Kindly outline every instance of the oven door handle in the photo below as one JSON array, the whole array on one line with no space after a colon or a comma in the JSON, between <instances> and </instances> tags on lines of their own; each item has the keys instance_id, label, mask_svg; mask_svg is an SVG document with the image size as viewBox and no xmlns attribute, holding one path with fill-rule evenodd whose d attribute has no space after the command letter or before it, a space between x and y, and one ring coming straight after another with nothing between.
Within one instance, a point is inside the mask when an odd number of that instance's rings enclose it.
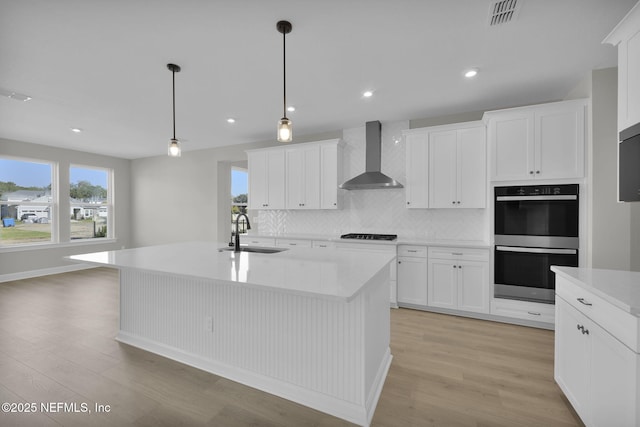
<instances>
[{"instance_id":1,"label":"oven door handle","mask_svg":"<svg viewBox=\"0 0 640 427\"><path fill-rule=\"evenodd\" d=\"M500 246L496 246L496 250L500 251L509 252L539 253L542 254L567 254L572 255L577 254L577 249L559 249L537 248L522 247Z\"/></svg>"},{"instance_id":2,"label":"oven door handle","mask_svg":"<svg viewBox=\"0 0 640 427\"><path fill-rule=\"evenodd\" d=\"M578 195L541 195L539 196L497 196L496 201L545 201L568 200L577 200Z\"/></svg>"}]
</instances>

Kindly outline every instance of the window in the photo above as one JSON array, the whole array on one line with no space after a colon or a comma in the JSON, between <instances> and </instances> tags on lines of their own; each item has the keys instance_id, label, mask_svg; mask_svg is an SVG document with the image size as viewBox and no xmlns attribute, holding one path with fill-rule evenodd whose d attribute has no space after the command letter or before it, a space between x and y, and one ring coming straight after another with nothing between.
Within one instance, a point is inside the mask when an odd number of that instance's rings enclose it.
<instances>
[{"instance_id":1,"label":"window","mask_svg":"<svg viewBox=\"0 0 640 427\"><path fill-rule=\"evenodd\" d=\"M52 223L55 218L54 192L52 186L52 178L55 168L52 163L4 158L0 158L0 247L9 246L52 242Z\"/></svg>"},{"instance_id":2,"label":"window","mask_svg":"<svg viewBox=\"0 0 640 427\"><path fill-rule=\"evenodd\" d=\"M110 183L111 170L71 165L70 170L70 226L70 236L71 240L83 239L102 238L110 236L110 221L112 206L109 181Z\"/></svg>"},{"instance_id":3,"label":"window","mask_svg":"<svg viewBox=\"0 0 640 427\"><path fill-rule=\"evenodd\" d=\"M248 202L248 170L235 167L231 167L231 208L232 236L235 232L235 222L238 214L242 213L246 213ZM239 233L246 233L246 222L241 220L239 224Z\"/></svg>"}]
</instances>

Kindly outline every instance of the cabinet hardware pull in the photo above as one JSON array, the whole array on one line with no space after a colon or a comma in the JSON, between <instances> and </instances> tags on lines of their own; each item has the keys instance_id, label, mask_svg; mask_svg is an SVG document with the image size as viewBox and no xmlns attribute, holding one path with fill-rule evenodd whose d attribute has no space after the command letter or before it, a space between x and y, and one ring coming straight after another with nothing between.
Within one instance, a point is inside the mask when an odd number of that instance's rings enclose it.
<instances>
[{"instance_id":1,"label":"cabinet hardware pull","mask_svg":"<svg viewBox=\"0 0 640 427\"><path fill-rule=\"evenodd\" d=\"M460 256L464 254L463 253L453 252L452 255L456 255Z\"/></svg>"},{"instance_id":2,"label":"cabinet hardware pull","mask_svg":"<svg viewBox=\"0 0 640 427\"><path fill-rule=\"evenodd\" d=\"M401 261L398 261L398 264L401 264Z\"/></svg>"},{"instance_id":3,"label":"cabinet hardware pull","mask_svg":"<svg viewBox=\"0 0 640 427\"><path fill-rule=\"evenodd\" d=\"M536 312L528 311L528 314L538 316L542 315L541 314L540 312Z\"/></svg>"},{"instance_id":4,"label":"cabinet hardware pull","mask_svg":"<svg viewBox=\"0 0 640 427\"><path fill-rule=\"evenodd\" d=\"M535 172L531 171L528 173L532 174Z\"/></svg>"},{"instance_id":5,"label":"cabinet hardware pull","mask_svg":"<svg viewBox=\"0 0 640 427\"><path fill-rule=\"evenodd\" d=\"M462 202L458 201L457 200L457 204L460 204Z\"/></svg>"},{"instance_id":6,"label":"cabinet hardware pull","mask_svg":"<svg viewBox=\"0 0 640 427\"><path fill-rule=\"evenodd\" d=\"M408 206L410 203L408 200L407 202Z\"/></svg>"},{"instance_id":7,"label":"cabinet hardware pull","mask_svg":"<svg viewBox=\"0 0 640 427\"><path fill-rule=\"evenodd\" d=\"M536 170L536 174L540 174L540 173L539 169L537 172Z\"/></svg>"},{"instance_id":8,"label":"cabinet hardware pull","mask_svg":"<svg viewBox=\"0 0 640 427\"><path fill-rule=\"evenodd\" d=\"M458 267L455 265L453 265L454 270L456 268Z\"/></svg>"},{"instance_id":9,"label":"cabinet hardware pull","mask_svg":"<svg viewBox=\"0 0 640 427\"><path fill-rule=\"evenodd\" d=\"M419 251L416 250L408 250L408 252L415 253Z\"/></svg>"},{"instance_id":10,"label":"cabinet hardware pull","mask_svg":"<svg viewBox=\"0 0 640 427\"><path fill-rule=\"evenodd\" d=\"M577 298L577 302L578 301L584 305L588 306L592 306L594 304L587 302L586 303L584 298Z\"/></svg>"},{"instance_id":11,"label":"cabinet hardware pull","mask_svg":"<svg viewBox=\"0 0 640 427\"><path fill-rule=\"evenodd\" d=\"M583 334L589 335L589 331L588 329L584 329L583 327Z\"/></svg>"},{"instance_id":12,"label":"cabinet hardware pull","mask_svg":"<svg viewBox=\"0 0 640 427\"><path fill-rule=\"evenodd\" d=\"M456 204L456 201L452 201L452 204Z\"/></svg>"}]
</instances>

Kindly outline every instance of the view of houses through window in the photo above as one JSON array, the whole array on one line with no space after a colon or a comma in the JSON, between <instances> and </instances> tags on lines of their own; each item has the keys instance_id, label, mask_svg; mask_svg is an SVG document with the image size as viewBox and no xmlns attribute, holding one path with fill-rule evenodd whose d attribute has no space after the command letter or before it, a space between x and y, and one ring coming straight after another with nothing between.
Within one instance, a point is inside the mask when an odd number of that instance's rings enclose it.
<instances>
[{"instance_id":1,"label":"view of houses through window","mask_svg":"<svg viewBox=\"0 0 640 427\"><path fill-rule=\"evenodd\" d=\"M248 196L248 170L235 167L232 167L231 172L231 234L235 235L235 224L238 214L247 212ZM239 231L241 234L247 231L245 219L241 218L239 225Z\"/></svg>"},{"instance_id":2,"label":"view of houses through window","mask_svg":"<svg viewBox=\"0 0 640 427\"><path fill-rule=\"evenodd\" d=\"M48 163L41 163L29 161L0 158L0 246L4 246L28 243L44 243L52 241L52 222L54 218L54 206L52 194L52 187L53 165Z\"/></svg>"},{"instance_id":3,"label":"view of houses through window","mask_svg":"<svg viewBox=\"0 0 640 427\"><path fill-rule=\"evenodd\" d=\"M69 212L59 212L57 180L57 164L28 160L5 158L0 158L0 247L44 243L56 243L61 239L56 234L59 229L57 221L70 221L70 240L101 238L110 236L109 222L112 205L110 190L111 170L72 165L69 170Z\"/></svg>"},{"instance_id":4,"label":"view of houses through window","mask_svg":"<svg viewBox=\"0 0 640 427\"><path fill-rule=\"evenodd\" d=\"M70 171L70 201L71 239L81 239L107 237L108 233L108 220L110 208L108 186L109 175L107 170L75 166L71 166Z\"/></svg>"}]
</instances>

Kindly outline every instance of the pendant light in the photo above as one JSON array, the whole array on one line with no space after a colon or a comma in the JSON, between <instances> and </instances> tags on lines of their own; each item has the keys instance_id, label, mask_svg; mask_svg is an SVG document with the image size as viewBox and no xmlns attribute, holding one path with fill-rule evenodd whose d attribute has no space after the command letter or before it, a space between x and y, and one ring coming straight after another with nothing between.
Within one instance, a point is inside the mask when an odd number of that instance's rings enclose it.
<instances>
[{"instance_id":1,"label":"pendant light","mask_svg":"<svg viewBox=\"0 0 640 427\"><path fill-rule=\"evenodd\" d=\"M278 121L277 136L277 142L292 142L292 123L286 116L286 40L286 34L290 33L292 29L292 25L290 22L282 20L277 23L277 29L283 36L283 117Z\"/></svg>"},{"instance_id":2,"label":"pendant light","mask_svg":"<svg viewBox=\"0 0 640 427\"><path fill-rule=\"evenodd\" d=\"M173 138L170 140L168 148L168 155L171 157L181 157L181 149L180 142L176 139L175 124L175 73L182 71L179 65L168 63L167 67L172 73L173 100Z\"/></svg>"}]
</instances>

